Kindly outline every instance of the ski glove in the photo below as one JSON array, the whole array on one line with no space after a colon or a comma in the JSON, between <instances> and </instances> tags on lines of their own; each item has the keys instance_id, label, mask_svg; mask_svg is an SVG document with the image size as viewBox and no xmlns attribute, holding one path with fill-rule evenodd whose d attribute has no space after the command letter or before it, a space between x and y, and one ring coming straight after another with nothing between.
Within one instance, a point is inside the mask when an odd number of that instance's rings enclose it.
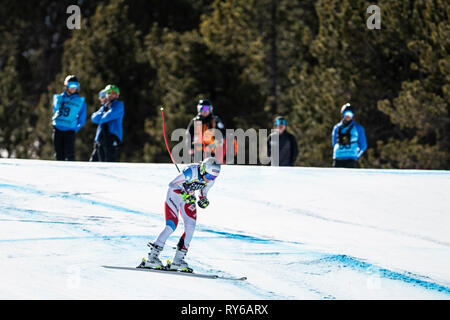
<instances>
[{"instance_id":1,"label":"ski glove","mask_svg":"<svg viewBox=\"0 0 450 320\"><path fill-rule=\"evenodd\" d=\"M183 190L180 194L183 199L183 201L189 204L195 204L196 199L194 195L189 194L189 193Z\"/></svg>"},{"instance_id":2,"label":"ski glove","mask_svg":"<svg viewBox=\"0 0 450 320\"><path fill-rule=\"evenodd\" d=\"M203 209L207 207L209 205L209 201L206 197L202 197L197 203L199 207Z\"/></svg>"}]
</instances>

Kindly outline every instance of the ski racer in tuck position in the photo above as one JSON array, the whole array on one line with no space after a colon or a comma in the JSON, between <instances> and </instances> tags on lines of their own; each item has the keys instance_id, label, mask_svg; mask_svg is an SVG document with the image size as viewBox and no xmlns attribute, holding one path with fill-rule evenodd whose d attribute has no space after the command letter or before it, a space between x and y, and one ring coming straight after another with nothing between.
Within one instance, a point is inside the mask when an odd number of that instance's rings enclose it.
<instances>
[{"instance_id":1,"label":"ski racer in tuck position","mask_svg":"<svg viewBox=\"0 0 450 320\"><path fill-rule=\"evenodd\" d=\"M148 255L148 260L144 258L142 262L138 267L142 268L161 269L188 272L193 271L184 260L196 226L196 201L195 192L199 190L199 199L197 203L200 208L206 208L209 204L207 197L208 192L213 185L220 172L221 166L219 162L214 158L210 157L205 159L199 164L192 164L188 166L173 180L169 184L165 205L165 217L166 223L165 227L154 242L147 244L151 249ZM165 267L159 258L159 255L163 249L166 241L170 235L174 232L178 224L178 213L181 213L184 225L184 231L178 243L175 255L172 262L170 262Z\"/></svg>"}]
</instances>

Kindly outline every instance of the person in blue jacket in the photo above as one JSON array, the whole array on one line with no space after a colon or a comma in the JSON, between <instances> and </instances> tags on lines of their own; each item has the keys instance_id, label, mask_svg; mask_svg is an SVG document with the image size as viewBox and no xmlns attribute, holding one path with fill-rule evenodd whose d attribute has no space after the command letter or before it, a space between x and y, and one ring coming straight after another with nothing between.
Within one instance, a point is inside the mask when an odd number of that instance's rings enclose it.
<instances>
[{"instance_id":1,"label":"person in blue jacket","mask_svg":"<svg viewBox=\"0 0 450 320\"><path fill-rule=\"evenodd\" d=\"M118 100L120 93L119 88L115 85L107 85L104 89L106 93L106 99L104 104L102 104L99 110L92 114L91 118L92 122L98 125L94 141L98 143L99 151L99 160L103 162L117 162L119 157L119 146L122 142L123 136L123 130L122 125L124 114L124 105L122 101Z\"/></svg>"},{"instance_id":2,"label":"person in blue jacket","mask_svg":"<svg viewBox=\"0 0 450 320\"><path fill-rule=\"evenodd\" d=\"M335 125L332 132L333 158L333 167L355 168L358 160L367 148L367 145L365 133L363 126L354 121L354 107L349 103L342 106L341 111L342 121Z\"/></svg>"},{"instance_id":3,"label":"person in blue jacket","mask_svg":"<svg viewBox=\"0 0 450 320\"><path fill-rule=\"evenodd\" d=\"M52 123L53 131L53 143L56 160L64 160L75 161L75 135L85 123L86 119L86 107L85 98L79 95L78 91L80 87L80 83L76 76L72 75L68 75L64 81L65 89L62 93L53 95L53 101L52 105L53 109Z\"/></svg>"},{"instance_id":4,"label":"person in blue jacket","mask_svg":"<svg viewBox=\"0 0 450 320\"><path fill-rule=\"evenodd\" d=\"M91 162L96 161L100 161L100 157L99 154L101 151L99 147L99 143L96 141L94 141L93 151L90 157L89 161ZM106 93L104 89L102 89L98 94L98 98L100 102L100 106L102 106L106 101Z\"/></svg>"}]
</instances>

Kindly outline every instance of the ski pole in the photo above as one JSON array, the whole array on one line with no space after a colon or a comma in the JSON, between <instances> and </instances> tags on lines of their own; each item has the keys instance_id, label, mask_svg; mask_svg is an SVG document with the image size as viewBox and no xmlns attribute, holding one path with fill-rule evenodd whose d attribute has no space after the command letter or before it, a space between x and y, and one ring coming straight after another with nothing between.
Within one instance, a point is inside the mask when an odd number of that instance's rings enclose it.
<instances>
[{"instance_id":1,"label":"ski pole","mask_svg":"<svg viewBox=\"0 0 450 320\"><path fill-rule=\"evenodd\" d=\"M180 173L180 168L179 170L178 166L174 160L172 155L167 141L165 125L164 112L164 107L161 107L160 109L161 111L163 123L163 128L165 143L171 159L172 161L175 165L179 173Z\"/></svg>"}]
</instances>

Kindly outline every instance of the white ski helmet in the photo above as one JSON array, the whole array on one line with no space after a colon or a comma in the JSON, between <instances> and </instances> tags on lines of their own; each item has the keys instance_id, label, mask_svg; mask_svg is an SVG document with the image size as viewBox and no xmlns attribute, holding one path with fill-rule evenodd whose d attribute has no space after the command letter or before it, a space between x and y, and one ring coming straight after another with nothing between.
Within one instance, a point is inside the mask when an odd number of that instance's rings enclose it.
<instances>
[{"instance_id":1,"label":"white ski helmet","mask_svg":"<svg viewBox=\"0 0 450 320\"><path fill-rule=\"evenodd\" d=\"M209 180L214 180L219 175L221 168L221 164L213 157L208 157L201 162L200 167L200 172L202 176Z\"/></svg>"}]
</instances>

